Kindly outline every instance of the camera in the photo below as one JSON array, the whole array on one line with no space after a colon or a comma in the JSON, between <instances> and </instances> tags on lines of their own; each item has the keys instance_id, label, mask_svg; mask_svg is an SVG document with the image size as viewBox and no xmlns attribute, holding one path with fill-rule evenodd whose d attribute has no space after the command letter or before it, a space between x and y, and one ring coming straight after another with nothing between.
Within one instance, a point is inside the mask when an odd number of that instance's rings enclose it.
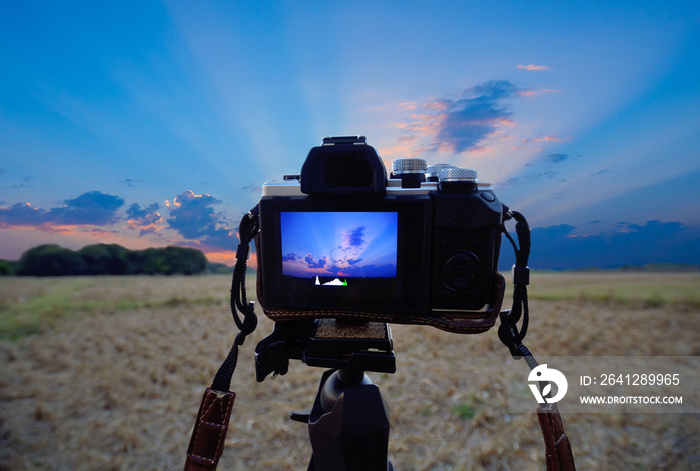
<instances>
[{"instance_id":1,"label":"camera","mask_svg":"<svg viewBox=\"0 0 700 471\"><path fill-rule=\"evenodd\" d=\"M389 176L379 155L363 136L324 137L323 144L310 150L299 175L286 175L282 180L265 182L258 205L259 231L255 238L258 260L257 287L259 301L266 315L276 321L334 317L342 319L372 320L408 324L425 324L456 332L481 332L491 327L500 310L505 283L497 268L504 217L508 209L499 201L489 184L477 180L476 171L445 165L428 166L424 159L395 159Z\"/></svg>"}]
</instances>

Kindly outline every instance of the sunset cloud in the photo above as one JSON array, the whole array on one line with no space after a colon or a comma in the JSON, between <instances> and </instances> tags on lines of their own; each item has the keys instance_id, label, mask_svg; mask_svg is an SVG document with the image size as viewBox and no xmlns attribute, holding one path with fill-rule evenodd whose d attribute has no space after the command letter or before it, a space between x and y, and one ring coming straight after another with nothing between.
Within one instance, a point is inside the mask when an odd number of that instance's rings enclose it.
<instances>
[{"instance_id":1,"label":"sunset cloud","mask_svg":"<svg viewBox=\"0 0 700 471\"><path fill-rule=\"evenodd\" d=\"M143 208L138 204L134 202L127 210L127 227L139 230L139 236L143 236L147 234L152 234L158 232L163 226L164 219L158 211L159 207L157 202Z\"/></svg>"},{"instance_id":2,"label":"sunset cloud","mask_svg":"<svg viewBox=\"0 0 700 471\"><path fill-rule=\"evenodd\" d=\"M120 217L118 211L120 207L124 205L124 199L118 196L106 194L99 191L93 191L82 194L75 199L65 200L65 205L57 208L53 208L48 212L48 217L51 222L64 224L83 225L107 225L116 223Z\"/></svg>"},{"instance_id":3,"label":"sunset cloud","mask_svg":"<svg viewBox=\"0 0 700 471\"><path fill-rule=\"evenodd\" d=\"M548 66L544 65L536 65L530 64L528 65L519 65L518 64L517 69L521 70L532 71L548 71L552 70L552 68Z\"/></svg>"},{"instance_id":4,"label":"sunset cloud","mask_svg":"<svg viewBox=\"0 0 700 471\"><path fill-rule=\"evenodd\" d=\"M505 80L492 80L465 89L459 93L457 98L441 97L405 109L415 110L408 121L398 122L394 126L404 132L399 145L385 150L392 154L402 153L408 156L415 156L427 152L447 152L456 153L481 151L485 140L496 135L501 127L511 127L515 124L507 100L528 95L527 91Z\"/></svg>"},{"instance_id":5,"label":"sunset cloud","mask_svg":"<svg viewBox=\"0 0 700 471\"><path fill-rule=\"evenodd\" d=\"M125 205L122 197L97 191L86 192L73 199L65 200L63 205L47 209L39 208L27 202L15 204L9 207L0 207L0 228L32 228L43 232L80 233L91 233L100 232L113 234L127 230L138 230L138 237L157 236L158 243L168 242L192 246L205 251L213 250L218 251L235 250L238 241L234 230L228 227L228 223L222 213L216 212L213 207L222 202L208 194L198 195L188 190L174 197L172 203L166 204L164 216L158 203L147 205L133 203L123 212L119 210ZM173 231L164 233L167 228Z\"/></svg>"},{"instance_id":6,"label":"sunset cloud","mask_svg":"<svg viewBox=\"0 0 700 471\"><path fill-rule=\"evenodd\" d=\"M220 248L235 249L238 243L233 230L227 227L228 223L222 214L215 212L213 206L222 202L216 198L207 194L198 195L188 190L174 198L173 202L170 206L169 216L166 221L170 227L179 233L182 237L195 241L199 244L212 246Z\"/></svg>"},{"instance_id":7,"label":"sunset cloud","mask_svg":"<svg viewBox=\"0 0 700 471\"><path fill-rule=\"evenodd\" d=\"M4 227L14 227L50 225L72 225L76 226L93 225L102 226L115 224L120 218L119 209L125 203L122 197L106 194L99 191L91 191L80 195L76 198L63 201L64 205L47 210L34 207L29 203L17 203L9 208L0 208L0 225Z\"/></svg>"},{"instance_id":8,"label":"sunset cloud","mask_svg":"<svg viewBox=\"0 0 700 471\"><path fill-rule=\"evenodd\" d=\"M532 138L528 138L523 140L524 143L539 142L565 142L571 139L569 138L562 138L555 136L542 136L544 137Z\"/></svg>"},{"instance_id":9,"label":"sunset cloud","mask_svg":"<svg viewBox=\"0 0 700 471\"><path fill-rule=\"evenodd\" d=\"M33 207L28 201L27 203L17 203L8 208L0 208L0 227L12 227L33 226L43 224L47 222L46 215L47 214L46 210Z\"/></svg>"}]
</instances>

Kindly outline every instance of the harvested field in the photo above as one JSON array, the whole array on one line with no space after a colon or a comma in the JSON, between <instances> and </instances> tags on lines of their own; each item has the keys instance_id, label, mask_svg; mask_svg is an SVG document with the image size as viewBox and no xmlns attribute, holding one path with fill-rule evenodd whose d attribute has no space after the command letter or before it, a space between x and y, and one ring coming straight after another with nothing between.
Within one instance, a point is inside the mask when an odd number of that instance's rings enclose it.
<instances>
[{"instance_id":1,"label":"harvested field","mask_svg":"<svg viewBox=\"0 0 700 471\"><path fill-rule=\"evenodd\" d=\"M231 346L235 333L228 309L229 278L221 276L200 277L113 277L40 279L0 278L0 470L146 470L181 469L200 398ZM510 356L493 329L482 335L462 336L424 327L396 325L392 327L398 372L394 375L371 373L391 408L390 455L396 470L545 470L541 435L535 414L508 414L503 380L497 369L484 366L501 364ZM565 293L562 287L584 286L590 278L534 278L531 304L531 323L526 345L536 355L619 355L700 356L700 306L693 297L700 289L697 274L657 275L656 282L663 282L665 276L679 276L671 284L688 286L686 294L648 297L651 287L637 288L620 274L602 280L608 296L595 296L581 288ZM220 470L280 469L305 470L311 453L306 427L287 418L289 411L310 408L322 371L293 361L288 374L256 383L252 355L256 343L272 331L272 323L261 315L258 329L243 345L232 389L238 393ZM563 417L579 470L700 469L700 414L568 414Z\"/></svg>"}]
</instances>

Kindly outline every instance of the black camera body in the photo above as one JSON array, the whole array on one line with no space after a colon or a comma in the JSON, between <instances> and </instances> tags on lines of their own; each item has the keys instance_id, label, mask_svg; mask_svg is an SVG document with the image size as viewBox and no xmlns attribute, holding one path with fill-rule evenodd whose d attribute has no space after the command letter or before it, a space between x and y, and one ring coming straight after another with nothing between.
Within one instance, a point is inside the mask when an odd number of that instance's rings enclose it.
<instances>
[{"instance_id":1,"label":"black camera body","mask_svg":"<svg viewBox=\"0 0 700 471\"><path fill-rule=\"evenodd\" d=\"M350 318L412 324L430 324L448 331L481 332L492 326L500 310L505 282L497 269L504 215L507 210L500 202L489 184L477 181L475 171L467 169L428 167L423 159L400 159L394 162L390 178L375 149L363 137L324 138L323 145L311 149L299 176L285 176L284 180L266 182L258 205L260 230L256 238L258 261L258 297L267 316L277 321L325 317Z\"/></svg>"}]
</instances>

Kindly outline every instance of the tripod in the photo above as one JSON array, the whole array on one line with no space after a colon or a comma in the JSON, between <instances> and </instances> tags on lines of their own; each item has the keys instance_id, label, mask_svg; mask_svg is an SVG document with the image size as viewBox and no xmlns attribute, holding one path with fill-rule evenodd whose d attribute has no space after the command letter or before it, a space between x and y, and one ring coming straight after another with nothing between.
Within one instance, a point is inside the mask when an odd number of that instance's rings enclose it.
<instances>
[{"instance_id":1,"label":"tripod","mask_svg":"<svg viewBox=\"0 0 700 471\"><path fill-rule=\"evenodd\" d=\"M286 373L289 359L300 359L310 366L331 368L323 373L312 409L291 414L292 420L308 424L312 453L308 471L350 471L354 470L373 471L394 471L393 465L388 461L389 409L378 388L364 371L394 373L396 369L390 327L385 323L346 324L332 319L318 319L310 323L276 323L272 334L260 342L256 348L256 373L258 381L262 381L269 373Z\"/></svg>"}]
</instances>

